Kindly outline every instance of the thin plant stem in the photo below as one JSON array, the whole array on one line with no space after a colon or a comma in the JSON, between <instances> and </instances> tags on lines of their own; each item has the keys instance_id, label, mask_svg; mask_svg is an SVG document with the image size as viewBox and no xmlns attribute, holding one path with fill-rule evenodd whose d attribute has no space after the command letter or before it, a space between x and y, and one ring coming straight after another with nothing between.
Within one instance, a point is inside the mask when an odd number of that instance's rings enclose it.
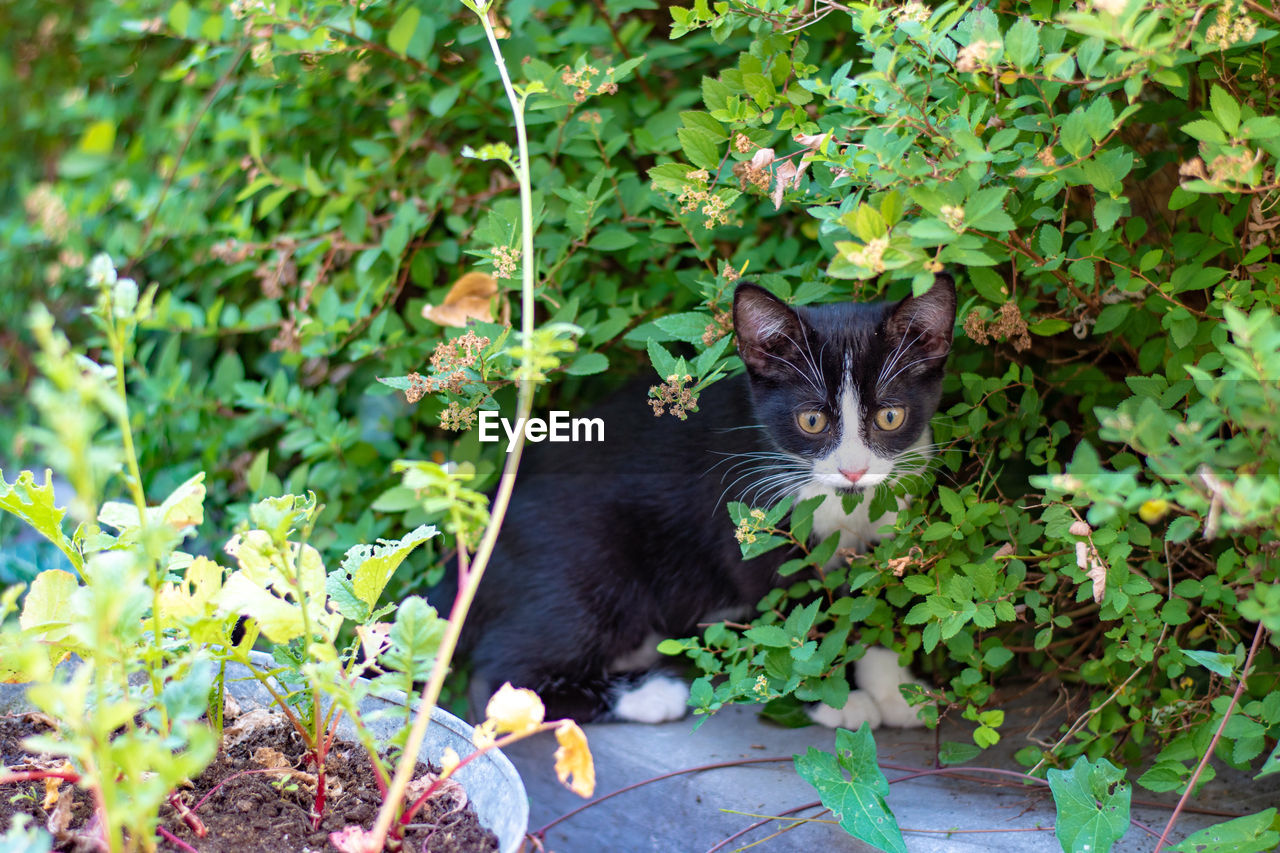
<instances>
[{"instance_id":1,"label":"thin plant stem","mask_svg":"<svg viewBox=\"0 0 1280 853\"><path fill-rule=\"evenodd\" d=\"M496 544L496 539L511 497L524 443L523 430L510 445L488 525L478 548L465 585L461 585L451 611L445 634L441 641L431 675L422 692L411 729L374 826L367 840L367 850L381 850L403 799L453 655L459 639L462 625ZM533 250L532 194L527 137L523 114L523 99L516 93L487 13L491 4L467 4L477 14L485 31L513 111L519 155L516 171L519 182L522 218L522 330L525 348L518 394L517 417L526 418L531 414L533 400L532 353L534 318L534 290L536 259Z\"/></svg>"},{"instance_id":2,"label":"thin plant stem","mask_svg":"<svg viewBox=\"0 0 1280 853\"><path fill-rule=\"evenodd\" d=\"M1154 849L1154 853L1161 852L1186 803L1192 794L1203 770L1212 756L1226 726L1243 692L1251 666L1265 631L1263 626L1260 622L1257 627L1247 656L1242 669L1234 692L1221 722L1214 734L1202 758L1198 764L1186 788L1180 798Z\"/></svg>"}]
</instances>

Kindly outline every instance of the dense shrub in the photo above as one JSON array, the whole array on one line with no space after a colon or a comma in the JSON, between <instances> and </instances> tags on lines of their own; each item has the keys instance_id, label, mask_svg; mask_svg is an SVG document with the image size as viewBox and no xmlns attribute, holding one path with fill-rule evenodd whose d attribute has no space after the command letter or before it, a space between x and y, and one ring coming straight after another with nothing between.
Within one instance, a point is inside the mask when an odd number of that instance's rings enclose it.
<instances>
[{"instance_id":1,"label":"dense shrub","mask_svg":"<svg viewBox=\"0 0 1280 853\"><path fill-rule=\"evenodd\" d=\"M752 629L719 627L680 643L712 675L694 687L700 709L767 698L782 716L796 699L840 701L848 689L842 666L873 642L907 649L932 676L929 712L973 719L977 746L996 742L1002 718L994 690L1002 675L1041 671L1088 696L1089 708L1057 742L1024 749L1027 764L1067 762L1078 753L1139 758L1143 743L1164 747L1143 783L1159 791L1181 786L1221 721L1248 655L1251 672L1217 752L1230 765L1258 764L1280 728L1276 544L1280 539L1280 268L1272 249L1280 219L1277 16L1263 4L1099 1L954 6L816 6L779 0L660 9L650 0L606 0L593 4L509 2L498 20L511 73L528 88L539 239L538 320L580 326L579 348L541 404L578 409L651 359L670 396L733 368L727 315L733 283L745 273L795 303L904 295L944 266L961 277L961 316L946 409L934 425L941 461L889 540L840 569L774 592ZM498 78L465 11L391 2L120 1L61 7L5 4L0 103L18 107L0 129L6 174L0 205L1 310L16 320L34 297L66 316L85 259L100 249L132 262L135 277L165 282L137 360L148 378L133 387L148 478L162 494L197 470L209 470L210 504L237 518L252 497L314 488L327 506L313 543L333 550L420 522L389 470L391 458L437 453L476 464L482 486L495 472L494 451L436 427L467 420L477 406L509 408L513 389L470 382L408 406L373 380L428 369L433 349L459 333L422 317L468 270L498 276L497 316L476 331L497 340L519 272L515 183L486 159L512 140ZM15 321L3 332L0 411L8 425L26 423L27 335ZM743 509L725 524L755 524L753 550L787 540L780 509L758 524ZM37 432L5 430L8 456L40 460ZM808 506L791 513L801 535Z\"/></svg>"}]
</instances>

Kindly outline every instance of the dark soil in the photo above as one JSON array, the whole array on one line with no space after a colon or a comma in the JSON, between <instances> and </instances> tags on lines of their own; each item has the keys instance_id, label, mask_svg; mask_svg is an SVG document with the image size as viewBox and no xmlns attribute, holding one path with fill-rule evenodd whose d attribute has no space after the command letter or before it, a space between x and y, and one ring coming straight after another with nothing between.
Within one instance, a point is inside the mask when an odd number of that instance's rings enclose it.
<instances>
[{"instance_id":1,"label":"dark soil","mask_svg":"<svg viewBox=\"0 0 1280 853\"><path fill-rule=\"evenodd\" d=\"M201 853L315 853L331 849L329 834L351 824L371 827L382 801L365 752L358 745L336 742L326 761L327 802L320 830L312 832L309 814L315 791L313 768L306 767L298 735L285 726L261 728L218 754L214 761L181 795L208 834L200 838L169 805L161 810L161 826ZM414 822L405 834L404 850L425 853L477 853L499 850L496 837L481 826L470 803L459 809L460 789L454 786L452 795L434 796L415 816ZM0 718L0 755L7 770L53 768L62 762L34 756L20 744L23 738L49 729L29 716ZM46 791L44 780L10 785L0 792L0 832L8 827L14 813L25 812L43 827L51 816L42 806ZM74 835L91 817L87 794L77 789L69 828L55 850L76 851ZM172 853L182 849L162 839L158 849ZM283 766L269 771L263 764L281 763L278 755L283 755ZM420 762L415 776L429 771ZM73 789L64 784L63 795Z\"/></svg>"}]
</instances>

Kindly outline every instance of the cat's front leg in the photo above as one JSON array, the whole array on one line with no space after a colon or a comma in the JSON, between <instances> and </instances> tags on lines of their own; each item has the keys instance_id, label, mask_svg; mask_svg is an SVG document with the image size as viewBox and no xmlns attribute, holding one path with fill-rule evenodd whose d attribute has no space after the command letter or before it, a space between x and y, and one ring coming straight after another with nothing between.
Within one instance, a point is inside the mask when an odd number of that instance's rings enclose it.
<instances>
[{"instance_id":1,"label":"cat's front leg","mask_svg":"<svg viewBox=\"0 0 1280 853\"><path fill-rule=\"evenodd\" d=\"M868 649L862 658L854 664L856 689L852 690L844 706L838 709L822 704L810 707L808 714L813 721L830 728L838 727L855 730L865 722L873 729L883 726L910 728L922 726L915 709L905 701L898 686L904 684L920 684L906 667L899 665L897 653L883 647L876 646Z\"/></svg>"}]
</instances>

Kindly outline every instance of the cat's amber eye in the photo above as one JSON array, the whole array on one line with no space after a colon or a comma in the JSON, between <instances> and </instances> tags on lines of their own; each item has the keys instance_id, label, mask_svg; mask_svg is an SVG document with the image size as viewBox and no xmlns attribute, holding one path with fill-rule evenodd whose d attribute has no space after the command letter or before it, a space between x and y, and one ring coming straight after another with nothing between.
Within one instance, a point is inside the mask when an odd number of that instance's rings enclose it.
<instances>
[{"instance_id":1,"label":"cat's amber eye","mask_svg":"<svg viewBox=\"0 0 1280 853\"><path fill-rule=\"evenodd\" d=\"M880 408L874 416L874 420L877 427L885 431L894 431L900 428L906 420L906 408L898 406Z\"/></svg>"},{"instance_id":2,"label":"cat's amber eye","mask_svg":"<svg viewBox=\"0 0 1280 853\"><path fill-rule=\"evenodd\" d=\"M826 428L828 424L828 418L826 414L817 410L811 410L797 414L797 423L801 430L810 434L817 434L823 432Z\"/></svg>"}]
</instances>

